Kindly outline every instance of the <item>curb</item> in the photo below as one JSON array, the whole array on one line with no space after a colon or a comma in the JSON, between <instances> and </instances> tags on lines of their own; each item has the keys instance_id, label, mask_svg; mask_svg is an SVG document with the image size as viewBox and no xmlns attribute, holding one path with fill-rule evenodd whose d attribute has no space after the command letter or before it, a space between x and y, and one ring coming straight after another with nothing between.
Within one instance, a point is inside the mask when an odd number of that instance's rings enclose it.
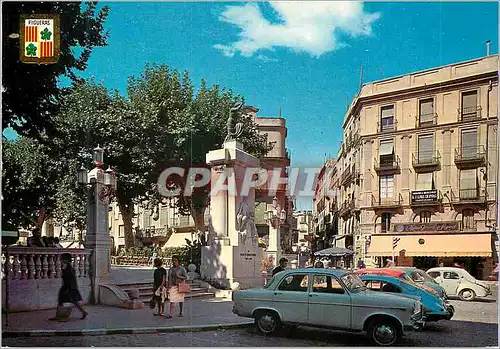
<instances>
[{"instance_id":1,"label":"curb","mask_svg":"<svg viewBox=\"0 0 500 349\"><path fill-rule=\"evenodd\" d=\"M217 324L209 325L176 326L158 328L158 327L121 328L113 329L95 329L73 330L39 330L17 331L8 331L2 330L2 335L4 338L27 337L65 336L82 336L126 334L151 334L177 332L196 332L218 330L232 329L245 328L253 325L255 322L246 322L242 323Z\"/></svg>"}]
</instances>

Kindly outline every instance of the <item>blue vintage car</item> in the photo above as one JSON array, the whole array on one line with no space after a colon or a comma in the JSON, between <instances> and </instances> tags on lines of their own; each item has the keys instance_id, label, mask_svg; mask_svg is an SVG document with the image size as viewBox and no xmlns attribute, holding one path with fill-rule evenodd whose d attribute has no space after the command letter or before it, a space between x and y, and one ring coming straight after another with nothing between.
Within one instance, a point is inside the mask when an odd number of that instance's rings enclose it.
<instances>
[{"instance_id":1,"label":"blue vintage car","mask_svg":"<svg viewBox=\"0 0 500 349\"><path fill-rule=\"evenodd\" d=\"M367 288L374 291L394 293L400 294L411 298L418 299L422 302L424 309L424 319L427 323L444 319L450 320L453 316L455 311L453 306L449 304L440 297L424 290L409 282L402 279L389 276L377 275L363 275L359 277L365 284Z\"/></svg>"},{"instance_id":2,"label":"blue vintage car","mask_svg":"<svg viewBox=\"0 0 500 349\"><path fill-rule=\"evenodd\" d=\"M441 298L447 299L447 295L443 287L436 282L433 278L424 271L420 269L413 267L391 267L394 269L398 269L403 271L413 282L424 285L430 287L436 291Z\"/></svg>"}]
</instances>

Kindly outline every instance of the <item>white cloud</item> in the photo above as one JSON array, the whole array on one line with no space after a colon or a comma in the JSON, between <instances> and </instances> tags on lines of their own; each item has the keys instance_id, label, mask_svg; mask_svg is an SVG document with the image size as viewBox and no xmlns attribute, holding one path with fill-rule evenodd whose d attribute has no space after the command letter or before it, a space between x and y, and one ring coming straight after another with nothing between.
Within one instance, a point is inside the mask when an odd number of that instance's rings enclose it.
<instances>
[{"instance_id":1,"label":"white cloud","mask_svg":"<svg viewBox=\"0 0 500 349\"><path fill-rule=\"evenodd\" d=\"M371 24L380 17L380 13L368 13L364 11L362 2L342 1L274 1L268 3L281 21L273 23L264 18L258 3L250 3L240 6L227 6L225 10L220 16L220 21L234 25L241 30L238 41L227 44L218 44L213 47L219 49L225 56L232 57L238 52L243 56L248 57L253 56L258 50L272 50L277 47L285 47L297 52L305 52L317 57L343 46L337 36L339 30L353 37L372 34Z\"/></svg>"}]
</instances>

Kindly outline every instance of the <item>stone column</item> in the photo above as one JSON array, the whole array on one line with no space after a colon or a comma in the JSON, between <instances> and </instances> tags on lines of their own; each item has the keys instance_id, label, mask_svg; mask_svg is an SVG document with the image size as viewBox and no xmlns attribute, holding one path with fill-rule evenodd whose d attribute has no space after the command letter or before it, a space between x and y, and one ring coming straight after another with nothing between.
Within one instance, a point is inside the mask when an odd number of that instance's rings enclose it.
<instances>
[{"instance_id":1,"label":"stone column","mask_svg":"<svg viewBox=\"0 0 500 349\"><path fill-rule=\"evenodd\" d=\"M87 211L87 228L85 242L85 248L92 250L89 272L92 284L92 292L91 303L96 304L99 302L99 284L107 283L109 279L110 267L110 256L108 222L109 198L103 194L108 193L104 181L104 171L99 168L94 168L89 174L89 181L91 185L89 196Z\"/></svg>"}]
</instances>

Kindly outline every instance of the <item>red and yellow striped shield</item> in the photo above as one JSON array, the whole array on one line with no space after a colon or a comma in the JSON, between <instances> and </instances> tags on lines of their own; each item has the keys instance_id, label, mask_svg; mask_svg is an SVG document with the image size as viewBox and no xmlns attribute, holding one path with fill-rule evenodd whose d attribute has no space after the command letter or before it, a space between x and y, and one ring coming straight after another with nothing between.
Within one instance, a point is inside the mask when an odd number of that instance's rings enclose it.
<instances>
[{"instance_id":1,"label":"red and yellow striped shield","mask_svg":"<svg viewBox=\"0 0 500 349\"><path fill-rule=\"evenodd\" d=\"M21 15L20 25L21 33L20 58L23 63L52 64L58 62L60 51L60 28L59 15L53 14L36 14L32 15Z\"/></svg>"}]
</instances>

